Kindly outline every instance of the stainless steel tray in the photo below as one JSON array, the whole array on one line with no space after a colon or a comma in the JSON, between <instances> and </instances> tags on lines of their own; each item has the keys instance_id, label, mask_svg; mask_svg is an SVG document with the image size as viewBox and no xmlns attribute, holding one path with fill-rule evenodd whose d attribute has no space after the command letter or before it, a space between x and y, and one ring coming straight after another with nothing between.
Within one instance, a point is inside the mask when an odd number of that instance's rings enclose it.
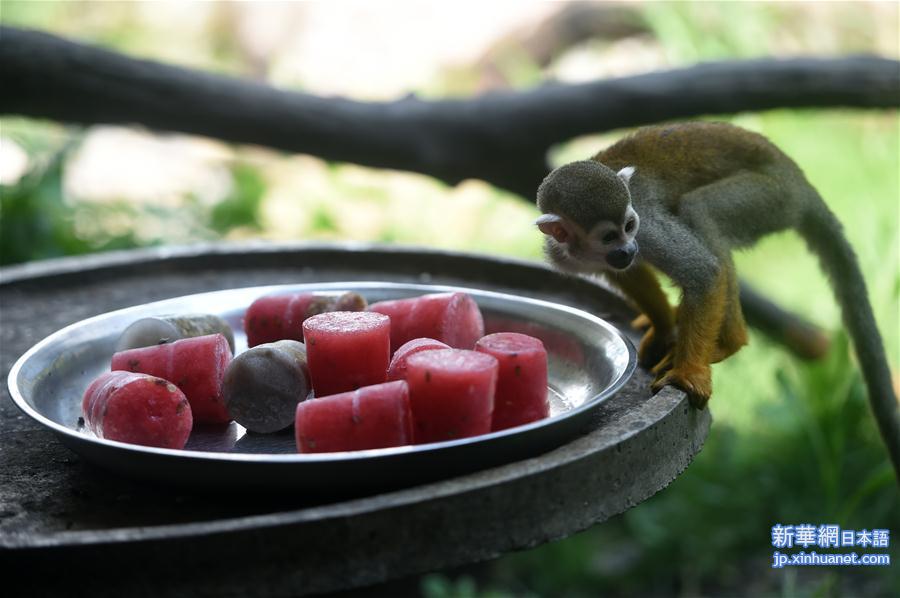
<instances>
[{"instance_id":1,"label":"stainless steel tray","mask_svg":"<svg viewBox=\"0 0 900 598\"><path fill-rule=\"evenodd\" d=\"M342 282L338 283L252 287L191 295L127 308L84 320L58 331L35 345L14 364L8 379L11 396L21 410L57 434L65 445L98 465L132 477L199 488L254 492L275 489L294 489L317 496L332 496L405 487L530 457L561 445L588 428L598 407L630 378L635 366L635 352L631 343L610 324L585 312L559 304L471 288L374 282ZM247 433L240 425L195 428L185 450L158 449L100 439L78 426L82 393L93 378L108 369L116 339L128 324L141 317L171 313L205 312L219 314L234 327L237 353L247 349L240 318L253 299L267 293L301 291L325 292L358 291L370 302L447 291L466 291L477 301L485 317L486 332L518 331L542 338L548 350L551 418L483 436L430 444L353 452L304 455L296 453L292 431L269 435Z\"/></svg>"}]
</instances>

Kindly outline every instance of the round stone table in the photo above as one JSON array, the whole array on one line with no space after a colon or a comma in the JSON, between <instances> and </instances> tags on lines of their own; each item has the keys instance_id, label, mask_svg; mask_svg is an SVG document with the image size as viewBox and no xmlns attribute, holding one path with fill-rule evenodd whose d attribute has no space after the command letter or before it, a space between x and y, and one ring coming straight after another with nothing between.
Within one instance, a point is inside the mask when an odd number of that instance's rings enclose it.
<instances>
[{"instance_id":1,"label":"round stone table","mask_svg":"<svg viewBox=\"0 0 900 598\"><path fill-rule=\"evenodd\" d=\"M571 535L640 503L670 483L698 453L709 430L710 414L690 408L683 393L669 388L651 397L648 374L640 369L622 391L604 403L589 433L535 458L421 486L326 504L315 504L301 496L256 496L201 493L152 485L114 475L84 462L13 405L5 381L13 362L34 343L63 326L114 309L185 294L257 285L362 280L410 281L478 287L541 298L588 310L627 331L632 312L618 297L591 281L558 275L540 264L464 254L380 246L267 245L253 244L145 250L49 261L0 270L0 359L4 381L0 406L0 556L7 572L2 585L5 595L173 596L274 596L301 595L354 588L415 574L481 561Z\"/></svg>"}]
</instances>

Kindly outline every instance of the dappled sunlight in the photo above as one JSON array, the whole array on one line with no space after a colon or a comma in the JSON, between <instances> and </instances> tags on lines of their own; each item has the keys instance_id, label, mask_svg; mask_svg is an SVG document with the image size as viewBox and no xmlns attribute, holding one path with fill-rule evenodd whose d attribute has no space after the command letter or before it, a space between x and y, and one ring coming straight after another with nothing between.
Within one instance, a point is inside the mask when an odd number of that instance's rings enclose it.
<instances>
[{"instance_id":1,"label":"dappled sunlight","mask_svg":"<svg viewBox=\"0 0 900 598\"><path fill-rule=\"evenodd\" d=\"M224 199L231 190L231 179L228 163L234 152L223 143L205 139L180 135L164 135L126 128L98 126L86 133L78 149L68 161L64 181L64 189L67 200L100 202L118 200L170 208L180 207L185 197L192 196L204 204L213 205Z\"/></svg>"},{"instance_id":2,"label":"dappled sunlight","mask_svg":"<svg viewBox=\"0 0 900 598\"><path fill-rule=\"evenodd\" d=\"M376 242L392 242L452 249L474 249L535 258L539 257L541 240L532 223L538 212L535 208L480 181L466 181L455 187L449 187L427 176L397 171L385 171L352 165L330 165L311 157L293 157L272 160L264 171L269 184L261 206L265 237L274 240L349 239Z\"/></svg>"},{"instance_id":3,"label":"dappled sunlight","mask_svg":"<svg viewBox=\"0 0 900 598\"><path fill-rule=\"evenodd\" d=\"M0 185L15 185L27 172L29 168L29 157L26 151L17 143L12 138L0 137Z\"/></svg>"}]
</instances>

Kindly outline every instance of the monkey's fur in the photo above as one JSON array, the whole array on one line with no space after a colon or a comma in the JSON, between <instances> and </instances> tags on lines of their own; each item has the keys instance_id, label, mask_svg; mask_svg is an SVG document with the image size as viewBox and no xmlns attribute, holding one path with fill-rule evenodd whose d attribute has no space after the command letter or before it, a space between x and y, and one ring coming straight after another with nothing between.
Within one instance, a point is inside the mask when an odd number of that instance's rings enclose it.
<instances>
[{"instance_id":1,"label":"monkey's fur","mask_svg":"<svg viewBox=\"0 0 900 598\"><path fill-rule=\"evenodd\" d=\"M686 390L693 405L703 408L711 394L710 364L732 355L748 341L738 297L738 287L730 250L751 245L766 234L794 228L818 257L830 280L862 368L872 407L896 470L900 473L900 415L887 360L855 254L843 234L841 225L795 163L763 136L723 123L696 123L644 127L588 160L565 165L550 173L537 190L537 204L543 214L536 223L545 234L547 259L563 270L604 274L637 304L649 326L638 349L641 362L656 374L654 390L670 384ZM655 269L667 275L684 293L676 311L671 308L659 285Z\"/></svg>"}]
</instances>

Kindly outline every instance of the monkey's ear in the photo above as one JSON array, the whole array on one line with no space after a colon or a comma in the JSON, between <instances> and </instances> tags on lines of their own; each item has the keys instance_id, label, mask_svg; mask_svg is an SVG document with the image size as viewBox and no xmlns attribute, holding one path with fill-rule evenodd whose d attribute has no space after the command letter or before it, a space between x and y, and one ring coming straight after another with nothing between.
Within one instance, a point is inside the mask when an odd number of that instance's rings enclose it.
<instances>
[{"instance_id":1,"label":"monkey's ear","mask_svg":"<svg viewBox=\"0 0 900 598\"><path fill-rule=\"evenodd\" d=\"M634 166L626 166L617 173L618 177L622 180L626 187L628 186L631 178L636 170Z\"/></svg>"},{"instance_id":2,"label":"monkey's ear","mask_svg":"<svg viewBox=\"0 0 900 598\"><path fill-rule=\"evenodd\" d=\"M544 214L536 219L535 223L541 232L552 237L559 243L566 243L569 239L569 232L563 223L563 218L555 214Z\"/></svg>"}]
</instances>

